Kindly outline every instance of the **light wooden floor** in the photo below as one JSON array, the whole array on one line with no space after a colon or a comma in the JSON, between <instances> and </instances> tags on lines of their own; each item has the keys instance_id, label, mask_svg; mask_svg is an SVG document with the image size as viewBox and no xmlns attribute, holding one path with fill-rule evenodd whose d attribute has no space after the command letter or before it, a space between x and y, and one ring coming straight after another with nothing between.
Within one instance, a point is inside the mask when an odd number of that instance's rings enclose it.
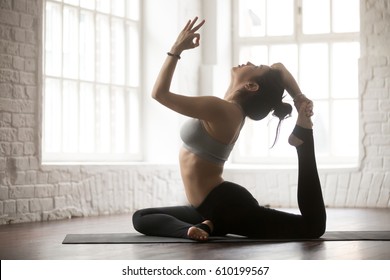
<instances>
[{"instance_id":1,"label":"light wooden floor","mask_svg":"<svg viewBox=\"0 0 390 280\"><path fill-rule=\"evenodd\" d=\"M330 241L273 243L239 244L204 243L188 244L120 244L109 245L105 244L91 245L63 245L62 242L66 234L75 233L99 233L130 232L134 231L131 224L131 215L117 215L100 217L80 218L59 221L8 225L0 226L0 260L61 260L70 259L74 260L85 259L91 260L102 259L123 260L127 259L192 260L208 259L213 260L226 260L235 259L248 260L252 259L281 260L338 260L343 259L356 260L390 260L390 241ZM328 209L328 225L327 230L331 231L376 230L390 230L390 209Z\"/></svg>"}]
</instances>

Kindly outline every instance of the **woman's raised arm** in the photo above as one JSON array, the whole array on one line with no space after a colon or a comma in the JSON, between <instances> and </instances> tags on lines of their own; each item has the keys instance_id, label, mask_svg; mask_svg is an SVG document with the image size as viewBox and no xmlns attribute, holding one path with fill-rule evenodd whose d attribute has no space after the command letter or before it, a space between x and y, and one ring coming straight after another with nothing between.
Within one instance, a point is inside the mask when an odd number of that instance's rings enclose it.
<instances>
[{"instance_id":1,"label":"woman's raised arm","mask_svg":"<svg viewBox=\"0 0 390 280\"><path fill-rule=\"evenodd\" d=\"M292 75L282 63L276 63L270 66L276 70L280 71L283 84L284 87L291 97L293 98L294 104L298 111L299 111L300 105L304 103L302 102L309 102L307 115L310 116L314 115L313 114L313 105L312 101L305 96L301 91L299 86L295 79Z\"/></svg>"},{"instance_id":2,"label":"woman's raised arm","mask_svg":"<svg viewBox=\"0 0 390 280\"><path fill-rule=\"evenodd\" d=\"M198 25L194 26L198 18L197 17L192 20L189 20L179 35L172 47L162 67L154 85L152 93L152 97L164 105L164 102L170 93L170 88L173 76L176 66L181 54L184 50L191 49L198 47L200 43L200 34L195 32L201 28L205 21L201 21Z\"/></svg>"},{"instance_id":3,"label":"woman's raised arm","mask_svg":"<svg viewBox=\"0 0 390 280\"><path fill-rule=\"evenodd\" d=\"M195 25L198 19L196 16L193 20L189 20L178 36L175 42L170 50L157 78L152 91L152 97L158 101L158 102L174 111L187 116L208 121L216 121L222 118L226 113L226 101L213 96L189 96L173 93L170 89L173 76L177 63L180 58L181 53L185 50L196 48L200 45L200 34L196 32L202 27L205 22L204 20Z\"/></svg>"}]
</instances>

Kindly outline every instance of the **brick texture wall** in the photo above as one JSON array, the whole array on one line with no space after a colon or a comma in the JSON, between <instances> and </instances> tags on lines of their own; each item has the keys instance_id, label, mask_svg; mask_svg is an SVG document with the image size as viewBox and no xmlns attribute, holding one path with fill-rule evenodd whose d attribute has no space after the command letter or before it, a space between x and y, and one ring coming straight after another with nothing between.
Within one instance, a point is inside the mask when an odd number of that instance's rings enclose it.
<instances>
[{"instance_id":1,"label":"brick texture wall","mask_svg":"<svg viewBox=\"0 0 390 280\"><path fill-rule=\"evenodd\" d=\"M137 209L144 207L181 204L186 202L177 167L169 166L135 165L125 166L44 166L40 165L41 103L39 78L41 45L40 41L41 11L41 0L0 0L0 224L61 219L70 217L122 213L130 213ZM362 25L361 32L362 54L359 65L361 121L361 164L358 170L321 170L320 175L323 186L326 203L329 207L390 207L390 24L390 5L388 0L368 0L361 2ZM277 207L296 207L296 171L237 170L226 171L226 179L233 180L248 187L262 203Z\"/></svg>"},{"instance_id":2,"label":"brick texture wall","mask_svg":"<svg viewBox=\"0 0 390 280\"><path fill-rule=\"evenodd\" d=\"M390 92L390 0L368 1L361 1L362 19L362 35L361 39L362 49L362 55L359 67L360 72L359 76L360 82L362 138L362 157L361 182L359 188L358 205L373 207L390 207Z\"/></svg>"}]
</instances>

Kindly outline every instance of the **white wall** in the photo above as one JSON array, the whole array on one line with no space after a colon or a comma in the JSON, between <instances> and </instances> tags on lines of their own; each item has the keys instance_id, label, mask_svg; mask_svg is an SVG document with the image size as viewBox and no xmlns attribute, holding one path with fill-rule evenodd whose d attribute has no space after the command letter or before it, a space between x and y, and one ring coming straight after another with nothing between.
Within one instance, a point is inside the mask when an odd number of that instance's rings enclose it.
<instances>
[{"instance_id":1,"label":"white wall","mask_svg":"<svg viewBox=\"0 0 390 280\"><path fill-rule=\"evenodd\" d=\"M40 40L41 0L0 0L0 224L58 219L74 216L98 215L130 212L142 207L181 204L185 202L177 165L134 164L125 166L42 166L40 162L41 112L42 108L39 78L41 45ZM390 8L387 0L361 0L362 25L361 30L362 56L360 61L361 145L362 156L360 168L353 170L320 170L326 204L331 207L390 207L390 50ZM185 20L202 11L202 4L209 7L224 0L213 2L185 0L143 0L146 10L144 41L145 75L143 94L148 97L159 67L182 24ZM199 86L205 92L209 87L219 92L225 84L220 77L227 77L223 67L231 62L224 60L229 49L222 48L229 41L218 31L217 38L212 42L217 54L216 60L210 55L202 55L202 49L196 50L191 55L183 54L174 86L183 93L196 94ZM243 184L253 191L261 203L284 207L296 206L296 170L283 170L279 171L230 169L226 173L226 178ZM168 127L170 123L178 123L182 121L177 115L164 109L149 98L144 98L144 115L148 120L144 129L146 142L150 149L145 159L157 162L164 158L176 161L176 154L169 152L180 145L177 132ZM206 10L219 16L216 25L228 34L229 26L220 15L227 12L218 5L216 11ZM211 70L214 79L199 76L199 70Z\"/></svg>"}]
</instances>

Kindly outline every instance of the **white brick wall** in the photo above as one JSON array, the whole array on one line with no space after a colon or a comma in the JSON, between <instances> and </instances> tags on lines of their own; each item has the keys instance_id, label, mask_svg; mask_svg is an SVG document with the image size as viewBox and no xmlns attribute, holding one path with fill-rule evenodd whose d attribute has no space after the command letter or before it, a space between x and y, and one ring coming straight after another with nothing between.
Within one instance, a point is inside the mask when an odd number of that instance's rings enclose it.
<instances>
[{"instance_id":1,"label":"white brick wall","mask_svg":"<svg viewBox=\"0 0 390 280\"><path fill-rule=\"evenodd\" d=\"M179 172L177 166L153 166L143 165L94 167L78 166L45 167L40 165L39 155L40 115L38 72L40 45L39 35L41 0L0 0L0 224L19 222L61 219L70 217L119 213L129 213L142 207L170 205L185 203L185 196L181 184ZM361 106L361 149L362 153L361 166L358 170L319 170L326 204L330 207L390 207L390 48L390 8L388 0L361 0L362 26L361 30L362 56L359 63ZM279 207L296 207L296 170L275 171L230 169L226 171L226 179L235 181L248 187L261 203Z\"/></svg>"}]
</instances>

